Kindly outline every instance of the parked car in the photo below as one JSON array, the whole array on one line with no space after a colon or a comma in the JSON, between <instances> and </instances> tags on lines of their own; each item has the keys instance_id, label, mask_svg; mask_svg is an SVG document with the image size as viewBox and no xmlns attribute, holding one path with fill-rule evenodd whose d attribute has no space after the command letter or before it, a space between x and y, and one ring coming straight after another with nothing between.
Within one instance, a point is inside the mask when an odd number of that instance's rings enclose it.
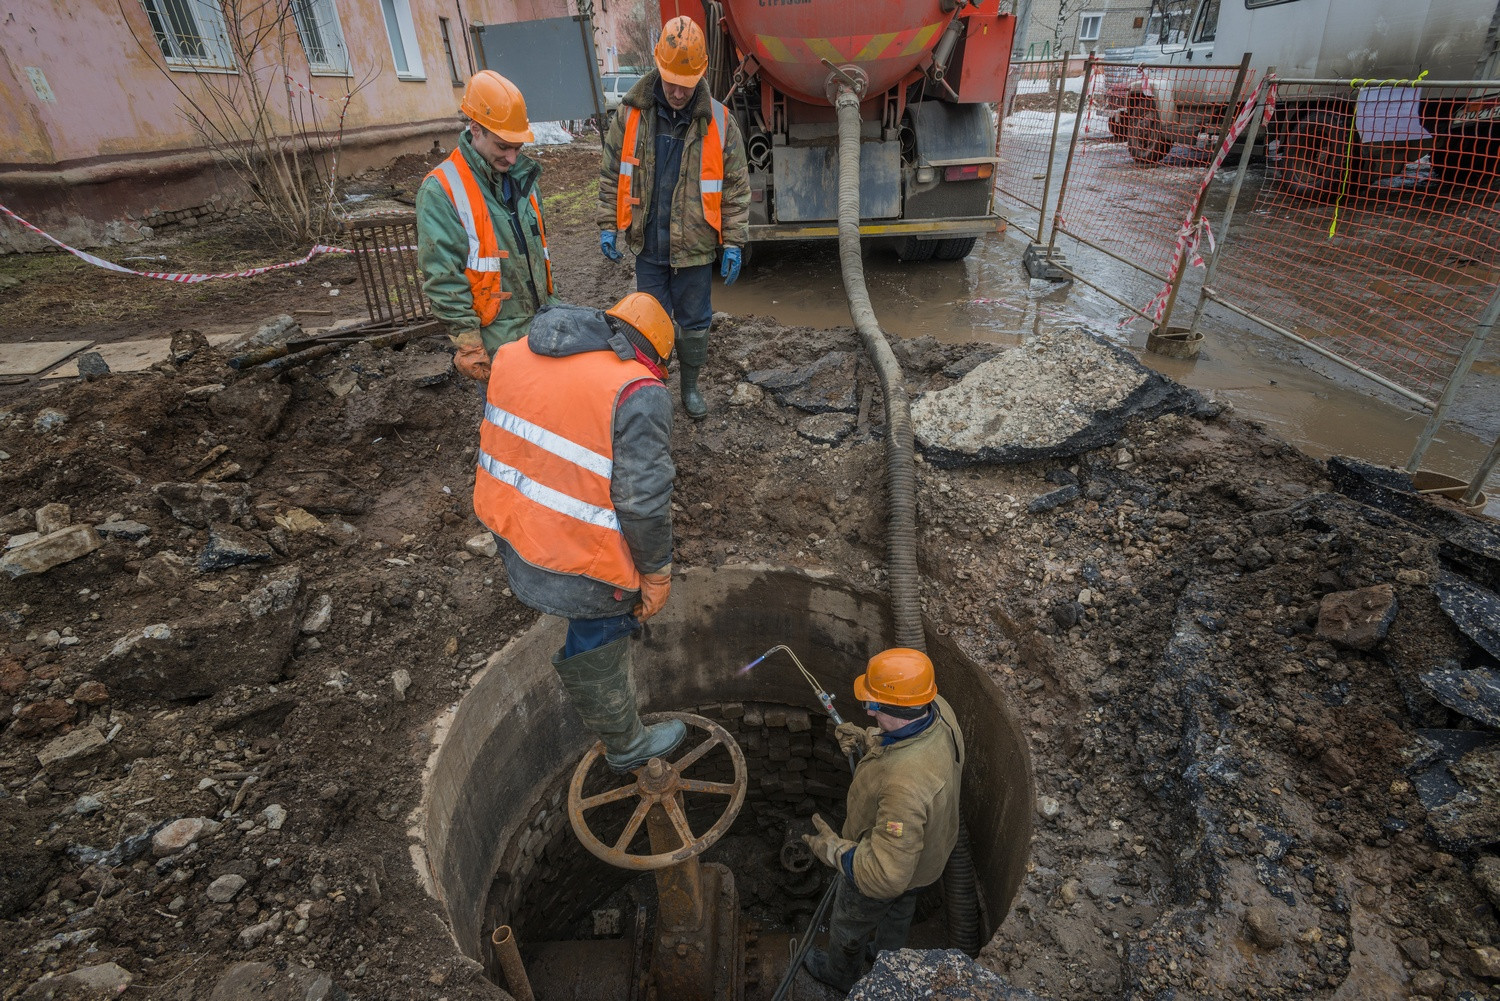
<instances>
[{"instance_id":1,"label":"parked car","mask_svg":"<svg viewBox=\"0 0 1500 1001\"><path fill-rule=\"evenodd\" d=\"M602 86L605 103L606 113L612 113L618 108L627 92L641 79L641 74L613 73L602 74Z\"/></svg>"}]
</instances>

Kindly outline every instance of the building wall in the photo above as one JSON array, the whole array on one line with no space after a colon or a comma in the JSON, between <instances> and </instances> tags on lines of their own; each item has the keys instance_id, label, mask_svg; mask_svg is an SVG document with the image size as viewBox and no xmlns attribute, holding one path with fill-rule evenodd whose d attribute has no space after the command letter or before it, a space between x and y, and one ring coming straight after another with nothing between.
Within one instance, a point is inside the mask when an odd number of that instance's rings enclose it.
<instances>
[{"instance_id":1,"label":"building wall","mask_svg":"<svg viewBox=\"0 0 1500 1001\"><path fill-rule=\"evenodd\" d=\"M1019 57L1038 59L1058 57L1063 50L1074 53L1101 52L1108 48L1139 45L1143 39L1150 6L1149 0L1031 0L1025 42ZM1084 14L1103 14L1103 19L1098 40L1080 40L1079 34Z\"/></svg>"}]
</instances>

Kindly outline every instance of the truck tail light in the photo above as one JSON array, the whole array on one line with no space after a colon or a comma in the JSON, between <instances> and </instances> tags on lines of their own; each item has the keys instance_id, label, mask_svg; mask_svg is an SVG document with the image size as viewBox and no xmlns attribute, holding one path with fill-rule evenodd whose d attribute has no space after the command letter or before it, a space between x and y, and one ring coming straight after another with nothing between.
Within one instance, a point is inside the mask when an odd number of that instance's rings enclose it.
<instances>
[{"instance_id":1,"label":"truck tail light","mask_svg":"<svg viewBox=\"0 0 1500 1001\"><path fill-rule=\"evenodd\" d=\"M928 167L921 167L917 170L915 178L917 182L923 184L930 183L936 179L936 172L934 168Z\"/></svg>"},{"instance_id":2,"label":"truck tail light","mask_svg":"<svg viewBox=\"0 0 1500 1001\"><path fill-rule=\"evenodd\" d=\"M993 164L986 163L956 166L949 166L944 169L944 180L949 182L966 180L987 179L993 175Z\"/></svg>"}]
</instances>

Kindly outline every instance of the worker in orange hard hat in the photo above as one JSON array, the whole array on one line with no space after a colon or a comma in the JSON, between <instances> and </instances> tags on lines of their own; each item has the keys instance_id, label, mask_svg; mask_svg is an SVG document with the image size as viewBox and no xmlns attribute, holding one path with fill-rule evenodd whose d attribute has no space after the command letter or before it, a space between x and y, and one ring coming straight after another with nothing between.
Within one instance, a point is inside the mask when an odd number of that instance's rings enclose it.
<instances>
[{"instance_id":1,"label":"worker in orange hard hat","mask_svg":"<svg viewBox=\"0 0 1500 1001\"><path fill-rule=\"evenodd\" d=\"M436 316L445 324L456 348L454 363L461 373L482 381L488 379L491 357L499 346L522 337L538 308L556 300L537 181L542 168L521 152L523 144L533 141L523 96L513 83L494 71L484 70L470 78L459 109L468 121L452 154L427 175L417 193L418 258L426 293Z\"/></svg>"},{"instance_id":2,"label":"worker in orange hard hat","mask_svg":"<svg viewBox=\"0 0 1500 1001\"><path fill-rule=\"evenodd\" d=\"M725 285L737 280L749 231L750 192L747 163L740 126L725 106L711 97L704 77L709 65L704 31L688 16L669 19L654 51L656 66L627 93L607 132L599 188L600 251L611 260L621 260L620 241L635 254L636 287L657 297L684 330L678 345L681 402L691 419L704 419L708 410L697 381L706 361L711 317L712 266L718 257Z\"/></svg>"},{"instance_id":3,"label":"worker in orange hard hat","mask_svg":"<svg viewBox=\"0 0 1500 1001\"><path fill-rule=\"evenodd\" d=\"M630 770L674 749L686 733L680 720L644 726L639 718L629 662L629 636L664 607L671 589L673 464L669 446L672 404L663 380L678 331L660 304L648 294L634 292L606 311L570 305L548 305L536 314L527 336L497 349L481 427L474 497L475 514L495 534L513 594L530 608L569 619L565 643L550 659L573 706L606 747L606 762L617 771Z\"/></svg>"},{"instance_id":4,"label":"worker in orange hard hat","mask_svg":"<svg viewBox=\"0 0 1500 1001\"><path fill-rule=\"evenodd\" d=\"M852 688L877 725L867 729L848 721L835 730L844 754L862 753L847 796L847 819L838 835L815 813L815 834L802 836L820 860L835 869L837 881L827 948L809 950L803 965L816 980L847 992L863 972L865 960L904 945L920 892L940 878L958 840L960 782L965 753L964 737L950 705L938 695L931 659L919 650L892 647L873 656Z\"/></svg>"}]
</instances>

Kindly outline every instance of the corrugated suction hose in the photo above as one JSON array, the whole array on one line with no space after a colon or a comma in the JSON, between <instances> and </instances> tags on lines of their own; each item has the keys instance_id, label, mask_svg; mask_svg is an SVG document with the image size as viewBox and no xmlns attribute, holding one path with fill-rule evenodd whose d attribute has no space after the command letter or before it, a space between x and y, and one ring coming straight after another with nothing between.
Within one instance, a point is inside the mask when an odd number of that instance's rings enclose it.
<instances>
[{"instance_id":1,"label":"corrugated suction hose","mask_svg":"<svg viewBox=\"0 0 1500 1001\"><path fill-rule=\"evenodd\" d=\"M864 276L859 228L861 136L860 96L846 85L839 89L836 101L839 130L839 176L838 225L841 272L853 322L880 381L884 401L888 513L887 538L889 589L897 645L927 651L921 616L916 527L916 483L910 403L900 366L875 317ZM979 952L980 914L968 834L961 822L958 843L944 873L944 892L951 945L972 956Z\"/></svg>"}]
</instances>

